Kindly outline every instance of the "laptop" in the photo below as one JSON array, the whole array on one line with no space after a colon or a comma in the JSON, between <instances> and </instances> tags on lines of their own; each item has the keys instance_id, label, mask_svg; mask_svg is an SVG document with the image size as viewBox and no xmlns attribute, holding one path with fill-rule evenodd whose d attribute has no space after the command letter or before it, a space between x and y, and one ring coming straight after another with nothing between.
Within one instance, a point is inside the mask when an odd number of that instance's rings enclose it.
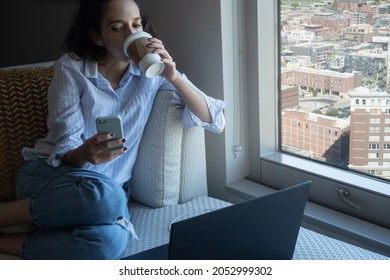
<instances>
[{"instance_id":1,"label":"laptop","mask_svg":"<svg viewBox=\"0 0 390 280\"><path fill-rule=\"evenodd\" d=\"M263 196L174 223L171 226L170 243L130 256L124 259L145 259L198 260L287 260L292 259L310 187L312 182L306 182Z\"/></svg>"}]
</instances>

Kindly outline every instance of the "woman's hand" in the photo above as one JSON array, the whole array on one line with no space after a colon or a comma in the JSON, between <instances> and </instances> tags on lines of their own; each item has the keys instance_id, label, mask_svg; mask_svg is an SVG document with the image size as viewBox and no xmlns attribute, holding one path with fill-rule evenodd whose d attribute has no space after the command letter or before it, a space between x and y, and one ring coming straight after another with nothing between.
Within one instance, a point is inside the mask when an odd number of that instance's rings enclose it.
<instances>
[{"instance_id":1,"label":"woman's hand","mask_svg":"<svg viewBox=\"0 0 390 280\"><path fill-rule=\"evenodd\" d=\"M76 167L84 167L88 163L99 165L110 161L116 158L125 152L128 148L123 145L127 141L124 139L116 139L114 134L106 133L108 134L98 134L90 138L77 148L68 152L64 157L63 160L65 163Z\"/></svg>"},{"instance_id":2,"label":"woman's hand","mask_svg":"<svg viewBox=\"0 0 390 280\"><path fill-rule=\"evenodd\" d=\"M162 41L156 38L150 38L149 41L150 42L149 47L154 49L153 52L160 55L162 61L165 65L164 71L160 75L165 78L169 81L171 82L176 78L177 74L176 68L176 64L162 43Z\"/></svg>"}]
</instances>

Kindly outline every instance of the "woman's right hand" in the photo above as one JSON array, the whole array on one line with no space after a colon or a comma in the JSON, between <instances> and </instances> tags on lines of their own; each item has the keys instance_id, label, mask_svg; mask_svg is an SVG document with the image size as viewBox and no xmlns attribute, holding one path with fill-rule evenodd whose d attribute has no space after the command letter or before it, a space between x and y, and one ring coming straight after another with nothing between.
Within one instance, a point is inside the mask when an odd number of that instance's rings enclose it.
<instances>
[{"instance_id":1,"label":"woman's right hand","mask_svg":"<svg viewBox=\"0 0 390 280\"><path fill-rule=\"evenodd\" d=\"M110 161L116 158L125 152L128 148L123 144L127 141L124 139L116 139L114 134L109 133L104 134L97 134L85 141L82 145L77 148L66 153L63 159L64 163L77 167L84 167L88 163L99 165Z\"/></svg>"}]
</instances>

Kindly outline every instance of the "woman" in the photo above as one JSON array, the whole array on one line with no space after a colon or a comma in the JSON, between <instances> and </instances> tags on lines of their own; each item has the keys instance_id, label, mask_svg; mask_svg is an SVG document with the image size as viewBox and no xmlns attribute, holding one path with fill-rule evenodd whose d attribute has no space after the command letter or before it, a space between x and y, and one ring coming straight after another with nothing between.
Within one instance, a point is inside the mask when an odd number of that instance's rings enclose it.
<instances>
[{"instance_id":1,"label":"woman","mask_svg":"<svg viewBox=\"0 0 390 280\"><path fill-rule=\"evenodd\" d=\"M65 44L67 52L56 63L48 95L49 114L48 119L49 132L45 138L38 141L33 149L26 148L21 152L26 160L18 175L16 188L18 200L0 204L0 213L9 213L0 215L0 228L16 224L33 223L38 226L39 230L21 234L0 235L0 252L16 255L26 259L120 259L130 235L136 237L128 212L129 181L138 150L138 146L156 94L161 89L175 89L186 104L183 120L185 128L197 125L214 132L220 132L224 129L223 102L208 97L189 82L186 77L177 71L175 63L160 40L151 37L149 45L160 56L166 68L159 77L149 79L140 70L123 52L123 43L128 36L143 29L146 25L135 0L81 0L79 10ZM112 133L96 134L95 120L98 116L117 115L122 117L125 139L116 139ZM109 149L120 145L118 149Z\"/></svg>"}]
</instances>

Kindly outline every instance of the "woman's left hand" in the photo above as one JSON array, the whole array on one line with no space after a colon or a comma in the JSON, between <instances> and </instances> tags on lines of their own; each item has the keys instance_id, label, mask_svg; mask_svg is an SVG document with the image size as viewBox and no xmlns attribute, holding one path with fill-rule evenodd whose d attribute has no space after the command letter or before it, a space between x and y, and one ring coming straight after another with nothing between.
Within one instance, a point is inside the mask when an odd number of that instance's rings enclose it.
<instances>
[{"instance_id":1,"label":"woman's left hand","mask_svg":"<svg viewBox=\"0 0 390 280\"><path fill-rule=\"evenodd\" d=\"M159 54L161 58L163 63L165 64L165 68L163 72L162 71L161 76L165 78L169 81L173 81L175 78L177 74L176 67L176 63L175 63L170 55L163 45L162 41L156 38L150 38L149 40L150 44L149 47L154 49L153 53Z\"/></svg>"}]
</instances>

